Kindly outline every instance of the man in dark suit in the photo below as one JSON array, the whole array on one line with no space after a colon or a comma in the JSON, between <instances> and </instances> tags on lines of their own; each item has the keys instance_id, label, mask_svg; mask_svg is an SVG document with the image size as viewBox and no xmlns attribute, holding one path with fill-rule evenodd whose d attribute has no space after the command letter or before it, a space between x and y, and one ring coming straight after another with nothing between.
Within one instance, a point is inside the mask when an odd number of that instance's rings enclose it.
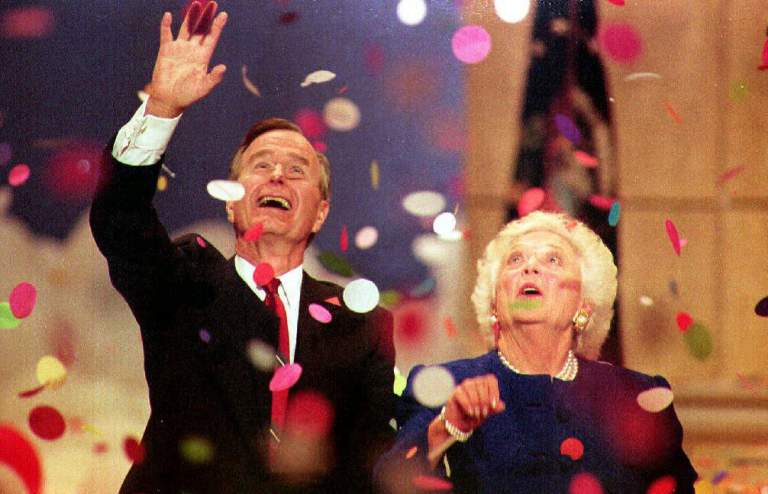
<instances>
[{"instance_id":1,"label":"man in dark suit","mask_svg":"<svg viewBox=\"0 0 768 494\"><path fill-rule=\"evenodd\" d=\"M182 111L208 94L221 81L226 67L219 65L208 71L208 63L227 19L214 2L191 4L177 38L173 39L169 12L162 18L160 47L146 101L108 147L99 190L89 217L95 240L107 260L112 282L128 303L141 328L152 413L142 440L145 456L132 467L122 487L121 494L155 493L362 492L371 491L370 473L377 456L388 447L392 434L389 423L393 410L392 315L380 308L361 314L338 305L342 288L313 279L301 270L305 248L328 216L330 171L326 157L316 152L295 124L277 119L262 121L250 129L232 161L231 178L243 185L244 197L226 203L226 212L236 234L236 255L229 261L197 234L172 241L158 219L152 201L166 146ZM270 388L274 364L302 368L300 378L288 391ZM322 305L332 318L324 324L309 316L309 304Z\"/></svg>"}]
</instances>

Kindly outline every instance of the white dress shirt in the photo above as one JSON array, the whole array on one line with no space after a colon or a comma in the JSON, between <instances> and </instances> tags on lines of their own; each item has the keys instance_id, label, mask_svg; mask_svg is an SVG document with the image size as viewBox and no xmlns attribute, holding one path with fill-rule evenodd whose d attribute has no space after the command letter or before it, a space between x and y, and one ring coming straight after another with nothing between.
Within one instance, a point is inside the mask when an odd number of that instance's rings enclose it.
<instances>
[{"instance_id":1,"label":"white dress shirt","mask_svg":"<svg viewBox=\"0 0 768 494\"><path fill-rule=\"evenodd\" d=\"M116 137L112 152L113 157L123 164L130 166L146 166L156 164L165 151L179 121L180 116L173 118L163 118L145 114L146 100L139 108L128 123L121 128ZM294 361L296 344L300 294L303 275L303 264L277 277L281 283L278 294L285 307L289 334L290 362ZM256 267L245 259L235 255L235 267L238 274L262 302L266 296L266 292L256 284L252 277Z\"/></svg>"}]
</instances>

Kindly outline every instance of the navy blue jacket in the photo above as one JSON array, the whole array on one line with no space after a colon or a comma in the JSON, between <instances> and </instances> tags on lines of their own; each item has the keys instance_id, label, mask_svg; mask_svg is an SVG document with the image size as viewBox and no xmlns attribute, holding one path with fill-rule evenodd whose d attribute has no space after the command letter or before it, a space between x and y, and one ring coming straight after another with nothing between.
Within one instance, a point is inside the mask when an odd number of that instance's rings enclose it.
<instances>
[{"instance_id":1,"label":"navy blue jacket","mask_svg":"<svg viewBox=\"0 0 768 494\"><path fill-rule=\"evenodd\" d=\"M476 430L467 443L455 443L447 452L450 478L442 460L435 471L430 471L426 459L428 425L440 411L422 406L413 396L413 379L423 367L415 367L409 375L408 384L398 407L397 421L400 428L395 446L377 464L377 480L391 491L406 492L413 489L412 480L417 475L441 476L452 483L454 492L505 493L567 493L573 476L585 472L599 480L604 493L628 494L645 493L652 483L666 476L674 478L678 494L693 493L693 484L697 476L681 446L682 428L671 405L659 413L648 413L637 404L636 397L642 391L658 386L670 387L661 376L652 377L609 364L579 359L579 371L574 381L566 382L543 375L520 375L503 366L496 350L476 358L443 363L454 377L457 384L470 377L493 373L498 378L501 396L507 410L490 418ZM574 460L560 452L561 442L570 437L580 440L584 447L583 457ZM414 456L407 454L415 445L418 449Z\"/></svg>"}]
</instances>

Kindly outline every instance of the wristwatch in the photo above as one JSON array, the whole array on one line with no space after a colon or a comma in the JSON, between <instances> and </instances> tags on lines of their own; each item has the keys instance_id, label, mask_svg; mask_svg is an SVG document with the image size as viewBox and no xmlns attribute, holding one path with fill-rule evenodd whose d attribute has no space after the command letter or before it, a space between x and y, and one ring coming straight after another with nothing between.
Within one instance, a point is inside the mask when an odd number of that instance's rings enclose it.
<instances>
[{"instance_id":1,"label":"wristwatch","mask_svg":"<svg viewBox=\"0 0 768 494\"><path fill-rule=\"evenodd\" d=\"M446 409L444 405L439 413L439 418L443 423L446 430L451 436L459 442L467 442L472 435L474 431L472 430L465 432L461 430L456 426L446 419Z\"/></svg>"}]
</instances>

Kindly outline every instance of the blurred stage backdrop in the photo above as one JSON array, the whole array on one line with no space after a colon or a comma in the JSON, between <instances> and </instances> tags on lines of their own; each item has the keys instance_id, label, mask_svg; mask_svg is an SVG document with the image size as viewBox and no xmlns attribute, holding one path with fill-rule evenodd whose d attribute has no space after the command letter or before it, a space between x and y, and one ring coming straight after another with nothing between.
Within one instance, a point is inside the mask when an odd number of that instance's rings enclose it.
<instances>
[{"instance_id":1,"label":"blurred stage backdrop","mask_svg":"<svg viewBox=\"0 0 768 494\"><path fill-rule=\"evenodd\" d=\"M475 259L506 218L537 208L564 209L591 223L614 249L620 262L620 317L603 357L671 380L693 462L703 477L696 492L766 492L768 483L768 372L763 360L768 341L768 302L758 303L768 292L767 118L760 109L768 96L768 53L762 50L767 10L756 0L693 1L651 6L637 0L384 0L378 1L222 0L219 7L231 15L212 62L229 67L220 87L184 115L169 148L167 168L158 183L157 208L169 232L201 232L227 255L234 251L223 203L207 194L206 183L225 178L229 161L249 124L268 115L294 119L332 163L332 213L308 253L305 266L312 274L344 284L360 276L372 280L396 318L397 366L405 374L415 362L434 363L485 351L469 305ZM138 329L126 305L110 285L106 267L89 233L87 212L101 148L139 106L155 59L161 13L173 12L175 33L188 1L133 0L3 1L0 8L0 378L0 493L115 493L137 452L132 442L141 435L149 414Z\"/></svg>"}]
</instances>

